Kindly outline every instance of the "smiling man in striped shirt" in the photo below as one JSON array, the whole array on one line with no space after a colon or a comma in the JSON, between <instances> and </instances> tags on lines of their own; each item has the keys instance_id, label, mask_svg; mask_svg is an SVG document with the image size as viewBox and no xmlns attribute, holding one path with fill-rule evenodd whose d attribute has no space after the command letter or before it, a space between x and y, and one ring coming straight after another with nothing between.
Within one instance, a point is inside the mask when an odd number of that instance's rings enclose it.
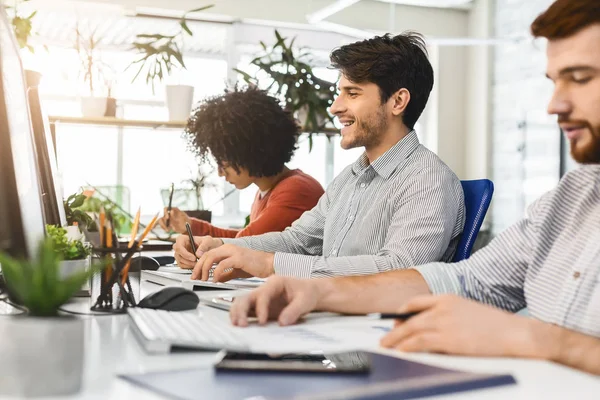
<instances>
[{"instance_id":1,"label":"smiling man in striped shirt","mask_svg":"<svg viewBox=\"0 0 600 400\"><path fill-rule=\"evenodd\" d=\"M413 128L426 104L433 85L433 70L427 58L423 38L413 32L394 36L389 35L347 45L333 51L331 57L332 65L341 71L340 94L330 108L344 126L341 131L341 145L344 149L364 147L365 151L357 161L342 171L329 186L315 208L306 212L286 231L235 239L195 238L199 253L191 255L189 239L184 235L179 237L174 249L178 264L185 268L195 268L192 278L208 279L213 263L219 263L214 272L214 280L223 281L236 277L280 275L306 278L345 275L364 275L406 268L416 264L435 261L449 261L454 253L464 222L464 200L460 182L454 173L433 153L421 145Z\"/></svg>"},{"instance_id":2,"label":"smiling man in striped shirt","mask_svg":"<svg viewBox=\"0 0 600 400\"><path fill-rule=\"evenodd\" d=\"M529 208L527 217L504 232L469 259L455 264L433 263L405 271L397 271L370 277L305 280L274 278L248 296L235 302L230 315L234 325L246 326L249 313L257 315L262 324L269 318L276 318L285 326L313 309L353 313L384 312L409 312L418 314L403 322L398 321L395 328L382 339L381 345L405 351L426 351L483 356L529 357L547 359L600 375L600 10L597 0L558 0L532 23L533 36L547 38L547 76L556 86L547 112L557 115L559 124L570 141L572 157L584 165L563 178L556 189L544 195ZM532 319L510 314L527 306Z\"/></svg>"}]
</instances>

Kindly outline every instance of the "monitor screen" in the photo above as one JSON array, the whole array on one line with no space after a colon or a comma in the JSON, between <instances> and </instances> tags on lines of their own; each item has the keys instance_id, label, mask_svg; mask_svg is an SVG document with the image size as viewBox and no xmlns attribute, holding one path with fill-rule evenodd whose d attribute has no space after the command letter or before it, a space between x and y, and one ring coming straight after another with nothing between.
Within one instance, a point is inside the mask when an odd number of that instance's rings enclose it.
<instances>
[{"instance_id":1,"label":"monitor screen","mask_svg":"<svg viewBox=\"0 0 600 400\"><path fill-rule=\"evenodd\" d=\"M2 163L3 186L0 190L5 197L3 201L10 226L4 230L9 229L10 239L9 251L16 256L34 257L38 244L45 234L37 168L23 72L17 46L3 6L0 6L0 156Z\"/></svg>"},{"instance_id":2,"label":"monitor screen","mask_svg":"<svg viewBox=\"0 0 600 400\"><path fill-rule=\"evenodd\" d=\"M33 131L39 176L40 180L42 201L45 223L54 225L67 226L67 224L63 201L62 185L60 180L54 146L54 142L50 128L48 118L43 109L39 96L38 88L35 85L28 88L28 96L32 127Z\"/></svg>"}]
</instances>

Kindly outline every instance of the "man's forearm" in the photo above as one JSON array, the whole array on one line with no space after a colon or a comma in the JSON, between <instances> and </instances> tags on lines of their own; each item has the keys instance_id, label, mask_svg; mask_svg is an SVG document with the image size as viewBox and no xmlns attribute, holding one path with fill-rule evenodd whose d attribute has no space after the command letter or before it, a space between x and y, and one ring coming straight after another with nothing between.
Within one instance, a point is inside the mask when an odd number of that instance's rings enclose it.
<instances>
[{"instance_id":1,"label":"man's forearm","mask_svg":"<svg viewBox=\"0 0 600 400\"><path fill-rule=\"evenodd\" d=\"M408 300L416 295L429 294L429 289L425 281L416 270L401 270L367 276L315 279L314 281L319 290L319 301L317 306L318 310L355 314L377 312L394 312Z\"/></svg>"},{"instance_id":2,"label":"man's forearm","mask_svg":"<svg viewBox=\"0 0 600 400\"><path fill-rule=\"evenodd\" d=\"M553 325L550 325L546 328L549 333L545 337L555 339L546 345L550 346L547 359L574 368L593 374L600 375L600 339L561 327Z\"/></svg>"},{"instance_id":3,"label":"man's forearm","mask_svg":"<svg viewBox=\"0 0 600 400\"><path fill-rule=\"evenodd\" d=\"M511 343L504 352L504 356L545 359L600 376L600 339L571 330L560 326L533 319L513 315L514 320L519 324L510 328L512 334L505 337Z\"/></svg>"}]
</instances>

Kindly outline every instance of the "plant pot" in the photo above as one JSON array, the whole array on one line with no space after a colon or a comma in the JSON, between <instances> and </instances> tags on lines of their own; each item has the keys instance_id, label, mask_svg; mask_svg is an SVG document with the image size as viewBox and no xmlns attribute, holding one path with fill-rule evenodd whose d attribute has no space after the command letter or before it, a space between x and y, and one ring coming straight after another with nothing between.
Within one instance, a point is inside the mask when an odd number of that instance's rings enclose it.
<instances>
[{"instance_id":1,"label":"plant pot","mask_svg":"<svg viewBox=\"0 0 600 400\"><path fill-rule=\"evenodd\" d=\"M25 70L25 76L27 87L31 88L39 86L42 76L43 75L39 72L31 70Z\"/></svg>"},{"instance_id":2,"label":"plant pot","mask_svg":"<svg viewBox=\"0 0 600 400\"><path fill-rule=\"evenodd\" d=\"M169 120L174 121L187 121L190 116L193 98L194 87L186 85L166 85L166 101L169 114Z\"/></svg>"},{"instance_id":3,"label":"plant pot","mask_svg":"<svg viewBox=\"0 0 600 400\"><path fill-rule=\"evenodd\" d=\"M91 258L87 257L86 259L72 260L65 260L60 262L60 277L63 279L79 271L84 271L90 268L91 262ZM90 281L88 280L75 295L81 297L90 296Z\"/></svg>"},{"instance_id":4,"label":"plant pot","mask_svg":"<svg viewBox=\"0 0 600 400\"><path fill-rule=\"evenodd\" d=\"M107 98L106 99L106 110L104 116L107 117L116 117L117 100L115 98L109 97Z\"/></svg>"},{"instance_id":5,"label":"plant pot","mask_svg":"<svg viewBox=\"0 0 600 400\"><path fill-rule=\"evenodd\" d=\"M106 111L107 105L107 99L103 97L81 97L81 110L83 117L94 118L99 118L104 116Z\"/></svg>"},{"instance_id":6,"label":"plant pot","mask_svg":"<svg viewBox=\"0 0 600 400\"><path fill-rule=\"evenodd\" d=\"M204 221L211 222L212 212L208 210L189 210L184 211L189 217L199 219Z\"/></svg>"},{"instance_id":7,"label":"plant pot","mask_svg":"<svg viewBox=\"0 0 600 400\"><path fill-rule=\"evenodd\" d=\"M80 391L84 364L84 320L71 317L42 318L22 317L6 317L0 319L0 390L0 396L28 397L41 396L62 396L74 394Z\"/></svg>"},{"instance_id":8,"label":"plant pot","mask_svg":"<svg viewBox=\"0 0 600 400\"><path fill-rule=\"evenodd\" d=\"M306 128L309 122L307 121L308 117L308 106L304 106L297 110L294 117L298 120L304 131L308 131ZM329 121L327 118L320 114L315 114L316 122L318 127L325 127Z\"/></svg>"}]
</instances>

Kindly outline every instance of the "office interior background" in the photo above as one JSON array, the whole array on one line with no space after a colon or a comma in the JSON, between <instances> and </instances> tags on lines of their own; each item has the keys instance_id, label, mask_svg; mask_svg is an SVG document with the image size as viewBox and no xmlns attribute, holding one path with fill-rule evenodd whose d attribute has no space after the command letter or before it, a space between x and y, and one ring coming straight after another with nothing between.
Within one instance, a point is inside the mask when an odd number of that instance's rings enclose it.
<instances>
[{"instance_id":1,"label":"office interior background","mask_svg":"<svg viewBox=\"0 0 600 400\"><path fill-rule=\"evenodd\" d=\"M261 41L271 47L275 42L274 29L308 51L315 76L331 81L337 80L337 72L328 68L328 54L335 47L385 32L396 33L413 29L427 38L429 56L435 72L435 84L426 109L415 127L422 143L437 154L463 179L491 178L495 185L495 195L484 228L492 237L520 218L529 203L556 185L562 174L572 168L567 148L554 118L545 114L552 87L545 77L544 42L533 41L528 31L529 23L553 1L549 0L233 0L46 0L4 1L25 16L37 11L32 20L31 50L22 49L23 67L41 72L40 96L47 113L55 123L57 155L65 197L83 186L122 187L119 202L130 213L140 206L148 217L165 206L164 192L173 183L182 187L198 173L197 161L187 150L180 126L122 126L69 123L68 117L81 117L81 98L91 95L82 70L81 50L76 50L77 27L83 39L93 37L97 42L93 54L104 79L95 87L93 96L117 98L116 117L140 121L167 121L169 117L165 103L165 84L184 84L194 86L194 103L222 92L227 86L244 81L235 68L254 74L258 71L249 62L262 52ZM181 30L177 22L185 11L212 4L212 8L186 15L193 36L184 36L183 53L187 69L174 70L153 88L143 78L132 81L137 68L126 68L139 56L131 49L137 34L172 34ZM314 134L311 150L307 134L302 136L290 167L299 168L316 178L325 188L342 169L359 157L361 149L341 150L338 135ZM210 175L202 194L204 208L212 210L215 225L242 226L254 198L255 187L236 192L208 165L202 170ZM262 79L260 85L267 88L269 79Z\"/></svg>"}]
</instances>

